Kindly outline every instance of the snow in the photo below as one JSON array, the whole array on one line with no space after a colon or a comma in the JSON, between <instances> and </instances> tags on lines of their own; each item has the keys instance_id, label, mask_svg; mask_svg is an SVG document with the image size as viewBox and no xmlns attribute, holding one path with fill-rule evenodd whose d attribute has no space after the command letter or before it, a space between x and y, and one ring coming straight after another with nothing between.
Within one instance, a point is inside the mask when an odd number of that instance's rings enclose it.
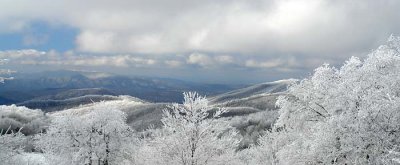
<instances>
[{"instance_id":1,"label":"snow","mask_svg":"<svg viewBox=\"0 0 400 165\"><path fill-rule=\"evenodd\" d=\"M50 165L48 161L44 155L40 153L24 153L19 155L14 159L18 160L18 164L25 165Z\"/></svg>"}]
</instances>

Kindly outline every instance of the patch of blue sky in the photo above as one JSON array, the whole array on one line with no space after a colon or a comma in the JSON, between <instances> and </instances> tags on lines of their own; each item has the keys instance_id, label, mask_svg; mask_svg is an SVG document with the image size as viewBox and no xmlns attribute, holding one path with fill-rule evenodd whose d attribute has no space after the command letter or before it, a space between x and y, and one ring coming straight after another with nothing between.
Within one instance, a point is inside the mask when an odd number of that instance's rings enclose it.
<instances>
[{"instance_id":1,"label":"patch of blue sky","mask_svg":"<svg viewBox=\"0 0 400 165\"><path fill-rule=\"evenodd\" d=\"M28 28L18 32L0 34L0 50L7 50L30 49L35 49L43 51L54 50L61 52L67 51L75 48L75 38L79 32L79 29L67 26L59 25L52 25L45 22L38 21L30 24Z\"/></svg>"}]
</instances>

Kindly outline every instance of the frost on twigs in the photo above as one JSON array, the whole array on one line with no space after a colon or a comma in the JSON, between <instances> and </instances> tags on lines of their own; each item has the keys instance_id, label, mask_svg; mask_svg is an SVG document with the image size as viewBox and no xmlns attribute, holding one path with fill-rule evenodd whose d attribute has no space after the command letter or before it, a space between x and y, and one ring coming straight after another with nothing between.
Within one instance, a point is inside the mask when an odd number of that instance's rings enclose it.
<instances>
[{"instance_id":1,"label":"frost on twigs","mask_svg":"<svg viewBox=\"0 0 400 165\"><path fill-rule=\"evenodd\" d=\"M167 122L174 118L177 121L192 123L200 123L204 121L208 118L212 119L220 117L220 115L226 112L226 109L222 108L216 108L214 113L208 105L208 101L205 97L201 96L197 93L193 92L187 92L189 93L184 93L184 102L182 105L178 104L174 104L167 109L166 108L163 112L164 117L162 120L164 125L169 123Z\"/></svg>"},{"instance_id":2,"label":"frost on twigs","mask_svg":"<svg viewBox=\"0 0 400 165\"><path fill-rule=\"evenodd\" d=\"M188 93L184 93L184 103L181 105L175 104L168 109L163 111L164 115L162 119L163 127L161 130L155 133L154 137L144 140L140 153L144 153L141 157L141 163L146 164L180 164L184 165L189 164L193 165L214 164L232 164L234 161L235 150L239 142L240 141L236 138L237 132L230 127L228 122L221 119L215 119L225 111L222 109L218 109L213 113L211 115L211 108L208 104L208 100L204 97L198 95L197 93L190 92Z\"/></svg>"},{"instance_id":3,"label":"frost on twigs","mask_svg":"<svg viewBox=\"0 0 400 165\"><path fill-rule=\"evenodd\" d=\"M17 158L16 160L17 155L19 155L23 153L23 146L25 139L25 137L20 131L16 132L11 131L10 128L6 130L1 129L0 132L0 157L1 163L9 164L13 164L17 162Z\"/></svg>"},{"instance_id":4,"label":"frost on twigs","mask_svg":"<svg viewBox=\"0 0 400 165\"><path fill-rule=\"evenodd\" d=\"M105 103L102 102L93 107L92 111L81 116L68 115L55 117L47 131L37 136L37 142L36 146L43 151L50 164L99 164L123 164L124 161L127 164L133 164L133 154L135 150L136 141L132 130L126 123L126 114L115 107L107 107Z\"/></svg>"},{"instance_id":5,"label":"frost on twigs","mask_svg":"<svg viewBox=\"0 0 400 165\"><path fill-rule=\"evenodd\" d=\"M280 116L274 127L273 132L260 139L261 143L260 147L269 147L268 154L263 157L278 164L396 164L400 157L400 151L398 147L400 143L400 56L400 37L391 36L386 45L382 45L374 51L364 60L354 57L350 58L342 67L337 68L326 65L317 68L312 76L289 88L287 95L281 96L277 101Z\"/></svg>"}]
</instances>

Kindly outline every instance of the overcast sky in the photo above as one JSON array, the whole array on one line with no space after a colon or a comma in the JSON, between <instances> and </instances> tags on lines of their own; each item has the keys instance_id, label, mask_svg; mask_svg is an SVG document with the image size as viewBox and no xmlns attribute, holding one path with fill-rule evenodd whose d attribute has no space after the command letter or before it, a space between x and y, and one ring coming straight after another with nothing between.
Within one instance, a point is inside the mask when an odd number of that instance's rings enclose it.
<instances>
[{"instance_id":1,"label":"overcast sky","mask_svg":"<svg viewBox=\"0 0 400 165\"><path fill-rule=\"evenodd\" d=\"M391 34L400 35L400 1L394 0L262 0L93 0L0 0L0 58L7 58L11 60L7 66L21 72L51 69L72 69L114 72L124 74L158 76L213 83L253 83L294 77L301 78L310 74L314 68L324 63L329 63L338 66L351 56L363 57L378 46L384 43Z\"/></svg>"}]
</instances>

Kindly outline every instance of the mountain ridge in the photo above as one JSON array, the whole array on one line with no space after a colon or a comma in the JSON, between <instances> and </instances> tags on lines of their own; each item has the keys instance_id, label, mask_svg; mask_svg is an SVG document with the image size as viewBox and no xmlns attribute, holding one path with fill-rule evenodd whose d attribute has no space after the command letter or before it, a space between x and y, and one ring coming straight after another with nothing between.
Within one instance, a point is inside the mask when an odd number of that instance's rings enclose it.
<instances>
[{"instance_id":1,"label":"mountain ridge","mask_svg":"<svg viewBox=\"0 0 400 165\"><path fill-rule=\"evenodd\" d=\"M0 85L0 101L4 104L15 104L34 99L50 97L70 90L98 88L108 90L110 95L128 95L152 102L182 102L182 93L185 91L197 91L203 95L213 95L242 87L243 86L237 85L211 84L205 84L195 83L172 79L165 78L143 77L144 76L131 77L105 73L99 72L84 72L76 71L62 70L60 71L49 71L32 74L18 73L14 75L15 79L9 82Z\"/></svg>"}]
</instances>

